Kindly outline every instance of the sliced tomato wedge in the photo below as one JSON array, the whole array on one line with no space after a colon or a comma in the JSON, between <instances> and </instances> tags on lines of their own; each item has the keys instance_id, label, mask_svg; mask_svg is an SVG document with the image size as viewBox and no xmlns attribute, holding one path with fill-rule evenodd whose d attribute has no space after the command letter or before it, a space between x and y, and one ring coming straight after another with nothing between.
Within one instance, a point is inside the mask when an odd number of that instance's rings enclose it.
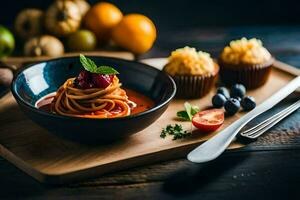
<instances>
[{"instance_id":1,"label":"sliced tomato wedge","mask_svg":"<svg viewBox=\"0 0 300 200\"><path fill-rule=\"evenodd\" d=\"M194 115L192 119L192 124L201 131L205 132L209 132L217 130L223 123L224 121L224 110L220 109L209 109L211 110L207 110L199 112Z\"/></svg>"}]
</instances>

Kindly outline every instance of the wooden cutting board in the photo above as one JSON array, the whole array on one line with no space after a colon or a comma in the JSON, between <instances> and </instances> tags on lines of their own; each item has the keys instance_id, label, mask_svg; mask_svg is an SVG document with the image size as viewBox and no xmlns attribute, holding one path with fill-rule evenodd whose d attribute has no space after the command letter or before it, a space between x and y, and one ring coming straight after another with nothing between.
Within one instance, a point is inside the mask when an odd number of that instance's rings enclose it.
<instances>
[{"instance_id":1,"label":"wooden cutting board","mask_svg":"<svg viewBox=\"0 0 300 200\"><path fill-rule=\"evenodd\" d=\"M107 145L90 146L76 143L58 138L32 122L22 113L10 92L0 100L0 154L19 168L38 180L45 183L59 184L74 181L80 180L84 178L93 177L106 173L165 160L184 156L192 149L218 132L206 134L194 131L192 137L182 140L173 141L170 136L165 139L160 139L160 132L167 124L181 123L185 129L190 129L192 125L188 122L179 122L176 118L176 112L183 109L184 100L173 100L166 112L154 123L146 129L122 141ZM268 82L261 88L246 93L255 97L258 103L262 102L300 73L297 69L280 62L276 62L275 67ZM210 100L214 92L212 91L206 97L190 101L191 104L199 105L202 110L210 106ZM225 128L234 121L239 119L244 113L240 112L234 116L226 118L225 122L219 131ZM230 148L237 148L242 147L242 144L232 144Z\"/></svg>"}]
</instances>

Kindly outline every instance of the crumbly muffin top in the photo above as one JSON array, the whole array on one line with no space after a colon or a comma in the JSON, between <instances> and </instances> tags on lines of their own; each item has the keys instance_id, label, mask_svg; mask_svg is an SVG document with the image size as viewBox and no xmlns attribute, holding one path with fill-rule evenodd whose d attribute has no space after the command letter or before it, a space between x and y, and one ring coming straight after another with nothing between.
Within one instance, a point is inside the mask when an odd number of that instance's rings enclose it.
<instances>
[{"instance_id":1,"label":"crumbly muffin top","mask_svg":"<svg viewBox=\"0 0 300 200\"><path fill-rule=\"evenodd\" d=\"M245 38L241 38L243 39L232 41L230 42L229 46L226 46L221 54L221 60L226 63L233 64L261 64L271 59L271 55L268 50L264 47L263 46L261 40L259 40L255 38L253 38L249 40Z\"/></svg>"},{"instance_id":2,"label":"crumbly muffin top","mask_svg":"<svg viewBox=\"0 0 300 200\"><path fill-rule=\"evenodd\" d=\"M184 48L177 49L171 53L170 57L168 58L168 62L164 68L164 71L171 75L202 75L212 73L215 71L215 64L214 62L208 53L200 51L197 52L195 48L188 47L184 47Z\"/></svg>"}]
</instances>

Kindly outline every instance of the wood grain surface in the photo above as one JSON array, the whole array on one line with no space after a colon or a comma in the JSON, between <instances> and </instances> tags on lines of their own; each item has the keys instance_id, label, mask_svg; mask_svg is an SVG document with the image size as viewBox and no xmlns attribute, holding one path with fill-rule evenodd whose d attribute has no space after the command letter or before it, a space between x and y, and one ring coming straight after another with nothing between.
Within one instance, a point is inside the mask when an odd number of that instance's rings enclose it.
<instances>
[{"instance_id":1,"label":"wood grain surface","mask_svg":"<svg viewBox=\"0 0 300 200\"><path fill-rule=\"evenodd\" d=\"M11 94L9 94L0 100L0 152L2 156L30 175L40 181L50 183L62 183L81 179L110 172L129 168L135 166L162 161L168 159L181 157L197 145L217 133L205 134L194 131L192 137L185 140L177 141L172 141L171 138L163 139L159 137L160 131L168 124L179 123L175 117L177 111L182 109L184 100L174 100L166 112L153 125L125 140L110 145L90 146L75 143L58 138L37 126L24 116L19 109ZM272 72L271 77L265 86L256 90L251 91L247 94L255 96L258 104L267 98L293 78L295 76L288 72L284 72L276 68ZM211 98L213 91L204 98L190 101L193 104L200 105L201 109L209 107ZM221 130L243 115L245 113L241 112L234 116L227 118ZM275 67L284 68L289 68L287 65L277 62ZM186 129L191 129L190 123L186 122L182 125ZM241 144L233 144L231 148L241 147Z\"/></svg>"},{"instance_id":2,"label":"wood grain surface","mask_svg":"<svg viewBox=\"0 0 300 200\"><path fill-rule=\"evenodd\" d=\"M120 199L124 200L141 199L189 199L194 200L203 199L207 200L228 199L241 199L245 200L262 199L270 199L274 200L293 199L299 194L300 175L299 170L300 149L272 150L272 142L269 141L270 149L261 151L251 151L231 150L226 152L219 158L217 162L205 165L199 165L193 164L184 159L169 161L102 176L82 182L59 186L52 186L41 184L20 171L11 164L0 158L0 182L1 188L0 199L56 199L66 200L73 199ZM294 120L299 119L295 115L291 115L288 120ZM272 131L280 134L280 127ZM274 137L272 141L280 140L280 137Z\"/></svg>"}]
</instances>

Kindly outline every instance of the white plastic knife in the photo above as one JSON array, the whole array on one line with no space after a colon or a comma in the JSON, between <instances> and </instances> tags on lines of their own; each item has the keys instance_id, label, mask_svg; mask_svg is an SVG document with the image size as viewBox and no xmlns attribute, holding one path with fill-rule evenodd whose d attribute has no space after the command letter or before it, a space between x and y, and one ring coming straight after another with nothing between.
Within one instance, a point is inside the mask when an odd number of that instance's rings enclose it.
<instances>
[{"instance_id":1,"label":"white plastic knife","mask_svg":"<svg viewBox=\"0 0 300 200\"><path fill-rule=\"evenodd\" d=\"M262 113L268 110L285 98L299 87L300 87L300 76L298 76L277 92L253 110L248 113L236 121L213 137L196 148L187 155L187 159L192 162L197 163L202 163L207 162L213 160L223 153L230 144L234 139L240 130L251 120Z\"/></svg>"}]
</instances>

